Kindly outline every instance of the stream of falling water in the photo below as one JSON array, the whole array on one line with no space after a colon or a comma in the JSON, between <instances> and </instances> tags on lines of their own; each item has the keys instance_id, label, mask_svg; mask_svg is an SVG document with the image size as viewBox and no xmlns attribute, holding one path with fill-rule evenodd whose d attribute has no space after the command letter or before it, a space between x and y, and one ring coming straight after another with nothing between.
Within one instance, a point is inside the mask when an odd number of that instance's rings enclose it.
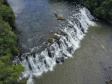
<instances>
[{"instance_id":1,"label":"stream of falling water","mask_svg":"<svg viewBox=\"0 0 112 84\"><path fill-rule=\"evenodd\" d=\"M13 0L9 0L9 3L14 11L15 14L17 18L17 23L16 21L17 26L17 30L18 29L22 32L21 35L20 37L19 35L20 42L22 43L21 45L24 49L28 50L28 52L21 54L23 55L16 56L13 62L16 64L17 64L21 63L25 68L25 70L20 78L21 79L26 78L28 79L27 84L31 84L32 82L32 77L39 77L44 73L48 72L49 71L53 71L53 69L56 65L57 64L62 64L66 58L67 59L68 57L72 57L72 55L80 46L80 42L84 37L88 30L89 26L95 26L96 24L92 21L91 20L95 18L90 14L90 13L87 8L79 6L71 6L75 8L73 9L72 7L71 10L66 15L66 20L58 22L58 26L55 25L54 22L56 19L52 19L45 22L43 19L38 19L38 17L36 17L42 14L40 13L39 12L39 11L43 13L45 12L48 15L54 12L56 12L56 8L55 11L51 10L51 8L49 8L53 6L49 6L47 0L42 0L44 1L39 0L35 2L35 0L17 0L14 2L11 1ZM55 38L51 38L53 42L49 43L48 42L44 42L45 46L44 47L40 52L39 50L40 48L37 44L36 46L36 40L38 45L38 42L39 44L38 37L40 35L40 32L38 31L38 27L40 27L44 28L45 30L41 33L42 34L46 32L47 32L48 29L46 29L45 28L46 25L48 25L47 27L49 28L50 26L55 28L58 27L58 31L53 34L57 37ZM35 12L40 14L35 17L33 18L36 20L32 20L31 15L35 15ZM16 1L20 3L25 2L21 5L24 7L17 6L15 9L15 5L18 5L18 3L16 3ZM33 45L29 45L27 48L27 45L33 42L35 41L35 42ZM25 20L25 22L19 22L19 21L24 18ZM36 24L32 24L35 22L40 24L38 25L34 26L32 26ZM34 40L31 41L27 38L31 38L32 36ZM41 15L47 19L44 20L48 19L46 15ZM28 13L29 11L29 16L25 17L27 16L24 14ZM61 10L68 12L68 11L62 8ZM23 27L25 27L24 31L23 29L22 26L23 25L24 25ZM50 24L47 24L45 23L50 22ZM49 15L51 16L56 18L55 16ZM54 25L51 26L52 22ZM27 26L23 24L26 24L27 22ZM33 30L33 33L30 32ZM35 34L38 34L38 35L35 36ZM45 8L47 9L43 9L43 7ZM54 29L51 31L55 31ZM43 35L46 36L47 34ZM68 8L70 8L69 5ZM42 25L43 23L44 27ZM19 10L21 11L16 11ZM54 6L56 5L52 5ZM32 14L33 12L34 14ZM51 18L50 16L49 18ZM38 4L35 4L36 3ZM37 8L38 7L40 8ZM52 11L49 11L50 10ZM39 38L40 40L40 37Z\"/></svg>"}]
</instances>

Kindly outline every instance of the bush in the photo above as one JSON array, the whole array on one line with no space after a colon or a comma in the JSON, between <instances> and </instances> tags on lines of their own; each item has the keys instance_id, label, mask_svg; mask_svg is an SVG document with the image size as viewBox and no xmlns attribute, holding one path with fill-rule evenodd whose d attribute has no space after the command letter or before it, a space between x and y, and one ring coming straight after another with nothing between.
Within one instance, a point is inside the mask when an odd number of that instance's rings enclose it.
<instances>
[{"instance_id":1,"label":"bush","mask_svg":"<svg viewBox=\"0 0 112 84\"><path fill-rule=\"evenodd\" d=\"M0 17L1 17L3 21L7 22L11 25L10 26L14 27L15 25L15 17L13 12L9 6L3 5L0 4Z\"/></svg>"},{"instance_id":2,"label":"bush","mask_svg":"<svg viewBox=\"0 0 112 84\"><path fill-rule=\"evenodd\" d=\"M86 0L84 3L84 5L88 7L95 17L96 16L98 18L104 19L108 19L112 20L112 0L95 0L97 1L91 0Z\"/></svg>"},{"instance_id":3,"label":"bush","mask_svg":"<svg viewBox=\"0 0 112 84\"><path fill-rule=\"evenodd\" d=\"M87 7L96 18L107 20L111 20L112 22L112 0L69 0L67 1L73 2L77 2Z\"/></svg>"},{"instance_id":4,"label":"bush","mask_svg":"<svg viewBox=\"0 0 112 84\"><path fill-rule=\"evenodd\" d=\"M48 38L48 42L53 43L53 39L52 38Z\"/></svg>"},{"instance_id":5,"label":"bush","mask_svg":"<svg viewBox=\"0 0 112 84\"><path fill-rule=\"evenodd\" d=\"M58 39L58 36L56 35L51 36L55 39Z\"/></svg>"}]
</instances>

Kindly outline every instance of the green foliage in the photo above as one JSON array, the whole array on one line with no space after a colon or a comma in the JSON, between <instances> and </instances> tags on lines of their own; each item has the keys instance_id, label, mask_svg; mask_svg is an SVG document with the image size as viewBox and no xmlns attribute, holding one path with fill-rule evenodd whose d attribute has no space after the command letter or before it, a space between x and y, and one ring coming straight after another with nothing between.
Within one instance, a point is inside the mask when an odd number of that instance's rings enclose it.
<instances>
[{"instance_id":1,"label":"green foliage","mask_svg":"<svg viewBox=\"0 0 112 84\"><path fill-rule=\"evenodd\" d=\"M17 55L18 51L15 45L16 45L17 39L16 35L11 31L11 28L9 24L1 20L0 21L0 56L3 55L7 55L5 54L10 53L14 55Z\"/></svg>"},{"instance_id":2,"label":"green foliage","mask_svg":"<svg viewBox=\"0 0 112 84\"><path fill-rule=\"evenodd\" d=\"M17 44L17 37L12 30L13 25L14 27L15 21L15 17L12 10L11 9L8 5L7 5L5 0L0 0L0 84L20 84L23 82L19 81L21 82L17 82L17 79L21 76L23 71L24 71L24 67L20 64L18 65L14 65L12 62L12 61L14 57L14 56L18 54L18 50L16 46Z\"/></svg>"},{"instance_id":3,"label":"green foliage","mask_svg":"<svg viewBox=\"0 0 112 84\"><path fill-rule=\"evenodd\" d=\"M89 9L92 13L92 14L98 18L108 20L106 19L111 20L112 20L112 0L87 0L83 1L83 3L86 7L90 8Z\"/></svg>"},{"instance_id":4,"label":"green foliage","mask_svg":"<svg viewBox=\"0 0 112 84\"><path fill-rule=\"evenodd\" d=\"M17 65L13 65L11 62L11 61L7 62L9 63L10 62L10 64L7 64L5 61L5 63L1 61L0 62L0 82L1 80L0 84L17 84L17 79L22 75L22 71L24 71L24 68L21 64ZM7 61L7 59L9 60L11 59L9 58L6 58L3 60ZM6 55L6 57L7 57L7 56Z\"/></svg>"},{"instance_id":5,"label":"green foliage","mask_svg":"<svg viewBox=\"0 0 112 84\"><path fill-rule=\"evenodd\" d=\"M0 0L0 4L4 4L6 2L4 0Z\"/></svg>"},{"instance_id":6,"label":"green foliage","mask_svg":"<svg viewBox=\"0 0 112 84\"><path fill-rule=\"evenodd\" d=\"M100 19L109 20L111 20L112 22L112 0L67 0L71 2L76 2L80 3L88 8L94 16Z\"/></svg>"},{"instance_id":7,"label":"green foliage","mask_svg":"<svg viewBox=\"0 0 112 84\"><path fill-rule=\"evenodd\" d=\"M55 39L58 39L58 36L56 35L51 36Z\"/></svg>"},{"instance_id":8,"label":"green foliage","mask_svg":"<svg viewBox=\"0 0 112 84\"><path fill-rule=\"evenodd\" d=\"M48 38L48 42L53 43L53 39L52 38Z\"/></svg>"},{"instance_id":9,"label":"green foliage","mask_svg":"<svg viewBox=\"0 0 112 84\"><path fill-rule=\"evenodd\" d=\"M12 26L15 26L15 17L13 12L9 6L0 4L0 16L4 21L9 23L11 27ZM2 4L4 0L2 0L1 2Z\"/></svg>"}]
</instances>

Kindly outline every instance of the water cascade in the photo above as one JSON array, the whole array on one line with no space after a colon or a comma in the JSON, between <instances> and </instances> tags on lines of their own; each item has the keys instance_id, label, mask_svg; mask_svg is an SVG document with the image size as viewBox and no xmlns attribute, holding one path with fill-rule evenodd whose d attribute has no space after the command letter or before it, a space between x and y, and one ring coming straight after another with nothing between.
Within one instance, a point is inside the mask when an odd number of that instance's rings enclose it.
<instances>
[{"instance_id":1,"label":"water cascade","mask_svg":"<svg viewBox=\"0 0 112 84\"><path fill-rule=\"evenodd\" d=\"M62 64L66 58L67 59L68 57L72 57L72 55L76 49L78 49L80 46L80 42L84 37L87 32L89 26L93 26L96 24L92 21L90 20L94 19L94 18L87 9L88 8L82 7L77 10L72 11L72 15L68 16L65 22L60 25L64 25L63 28L60 29L59 32L58 32L54 34L56 38L52 38L53 42L51 43L47 43L47 47L43 50L40 52L36 52L40 48L36 47L32 48L31 52L25 53L20 56L16 56L13 62L16 64L17 64L21 63L25 68L25 70L20 78L20 79L25 78L29 78L28 82L26 83L31 84L31 79L33 76L38 77L45 73L49 71L53 71L53 69L56 65L58 62L58 64Z\"/></svg>"}]
</instances>

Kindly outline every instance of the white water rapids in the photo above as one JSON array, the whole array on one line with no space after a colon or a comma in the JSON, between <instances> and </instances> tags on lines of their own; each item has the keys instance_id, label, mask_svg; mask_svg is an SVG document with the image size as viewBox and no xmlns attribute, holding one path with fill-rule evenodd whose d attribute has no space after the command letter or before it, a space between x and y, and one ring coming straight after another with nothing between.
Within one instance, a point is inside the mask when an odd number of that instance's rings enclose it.
<instances>
[{"instance_id":1,"label":"white water rapids","mask_svg":"<svg viewBox=\"0 0 112 84\"><path fill-rule=\"evenodd\" d=\"M34 76L37 77L41 76L42 74L47 72L49 71L53 71L53 69L56 65L58 63L62 64L61 63L66 59L69 57L72 57L72 55L75 51L77 49L80 47L80 41L84 38L85 34L87 31L89 27L90 26L94 26L95 24L92 20L91 22L92 18L93 20L94 18L90 13L85 7L81 8L77 11L77 12L67 18L69 19L65 20L67 21L67 23L63 29L60 29L60 33L55 33L56 36L57 34L58 39L53 39L53 43L48 44L49 46L39 53L35 53L31 54L33 50L38 50L38 47L33 48L31 52L23 54L21 57L21 61L20 58L18 56L14 59L14 63L16 64L21 63L25 68L25 70L20 78L21 79L25 78L29 78L29 81L28 79L27 84L31 84L32 80L31 78ZM73 10L72 12L74 12Z\"/></svg>"}]
</instances>

